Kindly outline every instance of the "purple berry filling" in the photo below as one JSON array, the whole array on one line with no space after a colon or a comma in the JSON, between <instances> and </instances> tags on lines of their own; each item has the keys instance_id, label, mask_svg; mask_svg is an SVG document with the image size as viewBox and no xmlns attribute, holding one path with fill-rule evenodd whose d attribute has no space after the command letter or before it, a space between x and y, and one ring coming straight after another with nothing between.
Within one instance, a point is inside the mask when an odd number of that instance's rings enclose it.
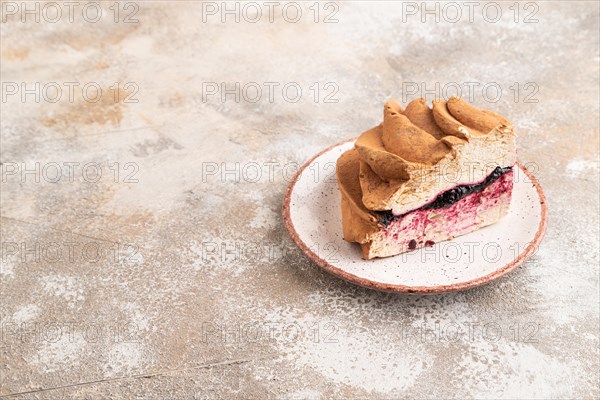
<instances>
[{"instance_id":1,"label":"purple berry filling","mask_svg":"<svg viewBox=\"0 0 600 400\"><path fill-rule=\"evenodd\" d=\"M435 209L446 208L451 206L466 196L483 191L484 189L492 184L499 178L506 173L512 171L512 167L506 167L502 168L498 166L494 170L484 181L476 184L459 185L438 195L435 199L419 208L400 215L394 215L391 210L383 211L378 213L380 223L386 227L394 221L400 219L409 213L418 210Z\"/></svg>"}]
</instances>

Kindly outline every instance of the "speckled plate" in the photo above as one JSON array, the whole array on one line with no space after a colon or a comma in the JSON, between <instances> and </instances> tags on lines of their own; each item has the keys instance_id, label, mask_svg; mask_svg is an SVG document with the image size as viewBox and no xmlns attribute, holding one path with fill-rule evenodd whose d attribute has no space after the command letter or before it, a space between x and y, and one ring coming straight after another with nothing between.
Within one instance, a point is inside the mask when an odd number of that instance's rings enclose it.
<instances>
[{"instance_id":1,"label":"speckled plate","mask_svg":"<svg viewBox=\"0 0 600 400\"><path fill-rule=\"evenodd\" d=\"M518 163L515 169L513 194L509 214L498 223L451 240L392 257L369 260L362 259L359 244L345 242L342 237L341 198L335 176L336 161L343 152L353 147L354 139L333 146L316 155L301 168L291 182L285 197L283 210L285 225L295 242L310 259L328 272L352 283L377 290L410 293L437 293L467 289L487 283L506 274L519 266L536 251L546 227L547 209L542 188L532 174L522 165Z\"/></svg>"}]
</instances>

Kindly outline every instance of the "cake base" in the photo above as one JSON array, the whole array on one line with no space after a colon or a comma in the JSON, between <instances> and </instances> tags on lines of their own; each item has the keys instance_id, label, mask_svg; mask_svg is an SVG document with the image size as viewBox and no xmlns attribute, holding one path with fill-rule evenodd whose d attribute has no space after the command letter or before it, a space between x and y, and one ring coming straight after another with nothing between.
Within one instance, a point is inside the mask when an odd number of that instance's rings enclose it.
<instances>
[{"instance_id":1,"label":"cake base","mask_svg":"<svg viewBox=\"0 0 600 400\"><path fill-rule=\"evenodd\" d=\"M386 226L371 234L369 242L361 244L364 259L392 256L460 236L496 222L508 213L513 185L513 171L504 174L480 192L470 194L448 207L418 209L408 213L392 221Z\"/></svg>"}]
</instances>

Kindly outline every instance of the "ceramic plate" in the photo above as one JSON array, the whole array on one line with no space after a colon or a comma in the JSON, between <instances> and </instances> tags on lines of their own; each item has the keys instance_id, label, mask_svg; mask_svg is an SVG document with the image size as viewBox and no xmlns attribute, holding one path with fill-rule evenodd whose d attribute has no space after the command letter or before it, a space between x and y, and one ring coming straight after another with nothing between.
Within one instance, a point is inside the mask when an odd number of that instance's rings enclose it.
<instances>
[{"instance_id":1,"label":"ceramic plate","mask_svg":"<svg viewBox=\"0 0 600 400\"><path fill-rule=\"evenodd\" d=\"M338 189L335 174L336 161L343 152L353 147L354 139L331 147L316 155L301 168L290 184L284 202L284 220L287 228L295 242L312 261L332 274L352 283L382 291L416 293L436 293L466 289L487 283L515 269L534 253L543 235L546 225L547 211L543 191L534 176L519 162L515 168L513 194L509 214L497 223L457 238L388 258L363 260L359 244L345 242L342 237L341 208L341 195Z\"/></svg>"}]
</instances>

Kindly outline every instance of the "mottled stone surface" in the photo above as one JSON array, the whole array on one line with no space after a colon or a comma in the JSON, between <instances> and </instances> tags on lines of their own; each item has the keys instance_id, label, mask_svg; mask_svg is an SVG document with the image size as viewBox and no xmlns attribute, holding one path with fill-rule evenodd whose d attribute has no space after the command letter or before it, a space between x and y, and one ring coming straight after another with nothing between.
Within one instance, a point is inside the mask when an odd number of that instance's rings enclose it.
<instances>
[{"instance_id":1,"label":"mottled stone surface","mask_svg":"<svg viewBox=\"0 0 600 400\"><path fill-rule=\"evenodd\" d=\"M240 23L231 14L221 23L221 3L152 1L116 4L104 3L100 21L92 23L96 10L75 7L72 23L65 5L57 23L55 11L40 4L40 23L15 8L23 3L2 2L1 36L2 234L1 297L0 394L20 398L451 398L599 398L598 160L599 136L599 5L593 1L520 3L518 16L507 1L497 22L494 8L475 7L472 20L463 2L461 21L453 22L457 11L439 4L439 24L416 3L368 2L319 3L318 23L310 3L302 3L302 17L296 23L294 6L277 6L271 23L266 5L257 23L256 9L240 7ZM382 104L392 95L402 103L420 95L434 98L437 82L447 95L473 84L472 103L507 115L516 125L520 160L531 166L546 192L549 209L548 234L536 255L509 276L471 291L426 297L384 294L349 285L319 270L296 249L283 226L280 212L285 189L296 167L321 149L359 133L380 121ZM223 81L230 90L239 84L241 95L213 93ZM55 103L56 85L62 88L62 98ZM96 85L104 90L94 103ZM69 100L69 82L77 83ZM87 84L87 101L80 91Z\"/></svg>"}]
</instances>

